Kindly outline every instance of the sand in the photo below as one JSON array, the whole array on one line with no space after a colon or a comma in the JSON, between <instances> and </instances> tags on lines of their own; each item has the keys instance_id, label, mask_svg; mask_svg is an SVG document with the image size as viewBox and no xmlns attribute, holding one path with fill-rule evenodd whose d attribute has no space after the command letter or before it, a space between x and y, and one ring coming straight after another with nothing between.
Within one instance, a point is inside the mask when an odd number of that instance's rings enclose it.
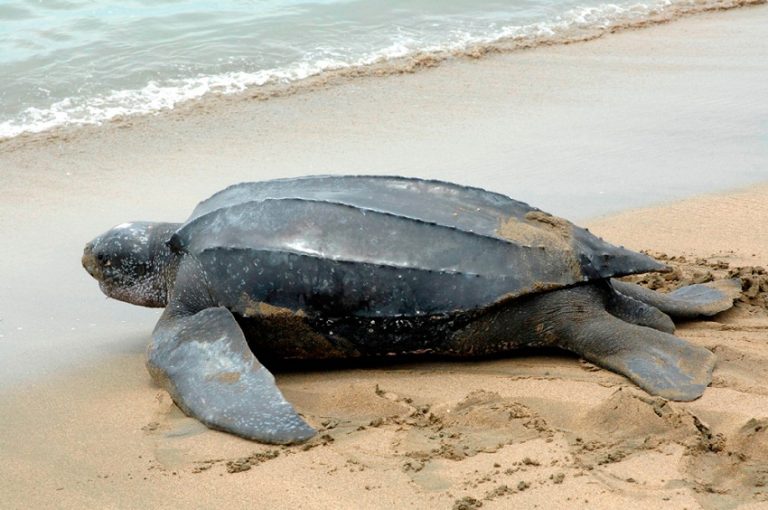
<instances>
[{"instance_id":1,"label":"sand","mask_svg":"<svg viewBox=\"0 0 768 510\"><path fill-rule=\"evenodd\" d=\"M768 149L765 120L768 109L768 42L764 36L768 7L758 7L692 17L665 25L615 34L591 42L453 62L412 75L368 78L266 101L232 98L203 102L166 115L128 119L101 127L51 133L0 144L2 267L0 302L0 508L392 508L542 508L587 506L591 508L758 508L768 506L768 324L766 275L755 267L768 265ZM274 448L211 431L183 415L151 381L143 365L144 350L157 313L104 299L78 264L83 243L110 225L133 219L183 220L198 200L234 181L333 171L412 174L469 183L501 191L580 222L611 242L649 251L678 269L670 279L646 277L648 285L669 289L683 282L736 275L743 277L746 294L733 310L709 320L680 324L677 334L718 354L713 384L699 400L684 405L650 397L621 377L561 352L524 351L507 359L458 363L420 363L329 371L277 373L278 385L320 434L307 445Z\"/></svg>"}]
</instances>

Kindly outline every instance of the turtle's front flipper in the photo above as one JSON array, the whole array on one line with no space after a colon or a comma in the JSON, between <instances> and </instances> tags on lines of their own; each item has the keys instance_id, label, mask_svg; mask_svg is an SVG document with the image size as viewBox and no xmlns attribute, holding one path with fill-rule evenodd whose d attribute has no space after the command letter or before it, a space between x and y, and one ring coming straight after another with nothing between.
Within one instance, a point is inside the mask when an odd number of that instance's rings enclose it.
<instances>
[{"instance_id":1,"label":"turtle's front flipper","mask_svg":"<svg viewBox=\"0 0 768 510\"><path fill-rule=\"evenodd\" d=\"M190 315L174 312L174 306L169 306L156 327L148 355L148 366L152 375L170 394L177 405L187 414L198 419L209 427L233 433L246 438L264 442L285 444L308 440L316 431L304 421L284 398L275 384L274 377L253 355L238 324L228 310L220 307L208 308Z\"/></svg>"},{"instance_id":2,"label":"turtle's front flipper","mask_svg":"<svg viewBox=\"0 0 768 510\"><path fill-rule=\"evenodd\" d=\"M654 307L671 316L681 318L694 318L700 316L711 316L733 307L733 301L741 294L741 283L739 279L732 279L720 280L704 284L697 284L683 287L667 294L654 291L634 284L612 279L611 284L616 291Z\"/></svg>"}]
</instances>

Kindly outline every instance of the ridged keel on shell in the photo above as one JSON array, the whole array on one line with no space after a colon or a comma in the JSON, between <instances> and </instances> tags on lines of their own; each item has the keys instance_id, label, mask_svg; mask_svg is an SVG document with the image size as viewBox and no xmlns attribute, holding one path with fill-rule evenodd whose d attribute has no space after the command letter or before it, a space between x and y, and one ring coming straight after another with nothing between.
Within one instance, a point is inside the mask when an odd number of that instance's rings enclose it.
<instances>
[{"instance_id":1,"label":"ridged keel on shell","mask_svg":"<svg viewBox=\"0 0 768 510\"><path fill-rule=\"evenodd\" d=\"M543 245L550 248L572 247L574 256L581 262L583 273L590 278L603 278L643 272L665 270L664 266L638 253L611 245L565 220L552 216L526 204L502 194L442 181L392 176L309 176L296 178L236 184L219 192L199 204L188 221L201 217L218 209L232 207L246 202L290 198L332 202L416 219L525 245Z\"/></svg>"},{"instance_id":2,"label":"ridged keel on shell","mask_svg":"<svg viewBox=\"0 0 768 510\"><path fill-rule=\"evenodd\" d=\"M320 177L239 185L218 194L200 205L189 222L175 234L172 245L199 258L221 303L236 311L243 295L271 305L331 315L412 315L445 313L485 307L503 299L574 284L590 279L664 267L641 255L609 245L571 224L495 193L438 182L398 178L364 177Z\"/></svg>"}]
</instances>

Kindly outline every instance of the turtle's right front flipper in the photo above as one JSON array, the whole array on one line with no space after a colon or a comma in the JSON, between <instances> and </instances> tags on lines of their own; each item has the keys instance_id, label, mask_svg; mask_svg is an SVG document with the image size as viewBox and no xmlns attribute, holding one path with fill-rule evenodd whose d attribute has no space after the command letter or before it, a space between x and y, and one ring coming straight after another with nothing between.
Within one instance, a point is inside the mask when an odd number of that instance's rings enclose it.
<instances>
[{"instance_id":1,"label":"turtle's right front flipper","mask_svg":"<svg viewBox=\"0 0 768 510\"><path fill-rule=\"evenodd\" d=\"M148 368L153 376L170 394L177 405L186 413L210 427L262 442L284 444L304 441L315 435L315 430L302 419L285 399L275 384L274 377L253 355L237 322L227 309L219 307L207 308L193 314L179 313L178 308L169 305L153 332L153 341L148 354Z\"/></svg>"}]
</instances>

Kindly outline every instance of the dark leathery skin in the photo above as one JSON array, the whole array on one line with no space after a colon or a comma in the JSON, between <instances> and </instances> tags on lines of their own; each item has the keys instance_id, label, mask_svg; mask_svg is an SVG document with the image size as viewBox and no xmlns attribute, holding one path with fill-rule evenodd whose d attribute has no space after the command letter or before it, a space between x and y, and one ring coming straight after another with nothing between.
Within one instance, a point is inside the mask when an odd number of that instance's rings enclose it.
<instances>
[{"instance_id":1,"label":"dark leathery skin","mask_svg":"<svg viewBox=\"0 0 768 510\"><path fill-rule=\"evenodd\" d=\"M241 184L218 193L198 206L189 222L177 231L171 243L177 250L200 258L218 301L235 311L243 292L255 301L324 316L420 316L476 310L513 297L574 285L583 281L664 268L646 256L607 244L584 230L503 195L442 182L390 177L325 176ZM505 233L518 229L522 233L516 238Z\"/></svg>"},{"instance_id":2,"label":"dark leathery skin","mask_svg":"<svg viewBox=\"0 0 768 510\"><path fill-rule=\"evenodd\" d=\"M392 176L309 176L296 178L236 184L221 191L197 205L188 222L221 208L225 208L252 201L292 198L325 201L404 216L481 235L505 239L499 232L500 226L511 219L538 228L543 227L540 223L526 218L542 211L522 202L514 200L505 195L481 189L441 181ZM579 261L583 274L591 279L667 269L662 265L646 256L607 243L583 229L557 218L568 226L574 252Z\"/></svg>"}]
</instances>

